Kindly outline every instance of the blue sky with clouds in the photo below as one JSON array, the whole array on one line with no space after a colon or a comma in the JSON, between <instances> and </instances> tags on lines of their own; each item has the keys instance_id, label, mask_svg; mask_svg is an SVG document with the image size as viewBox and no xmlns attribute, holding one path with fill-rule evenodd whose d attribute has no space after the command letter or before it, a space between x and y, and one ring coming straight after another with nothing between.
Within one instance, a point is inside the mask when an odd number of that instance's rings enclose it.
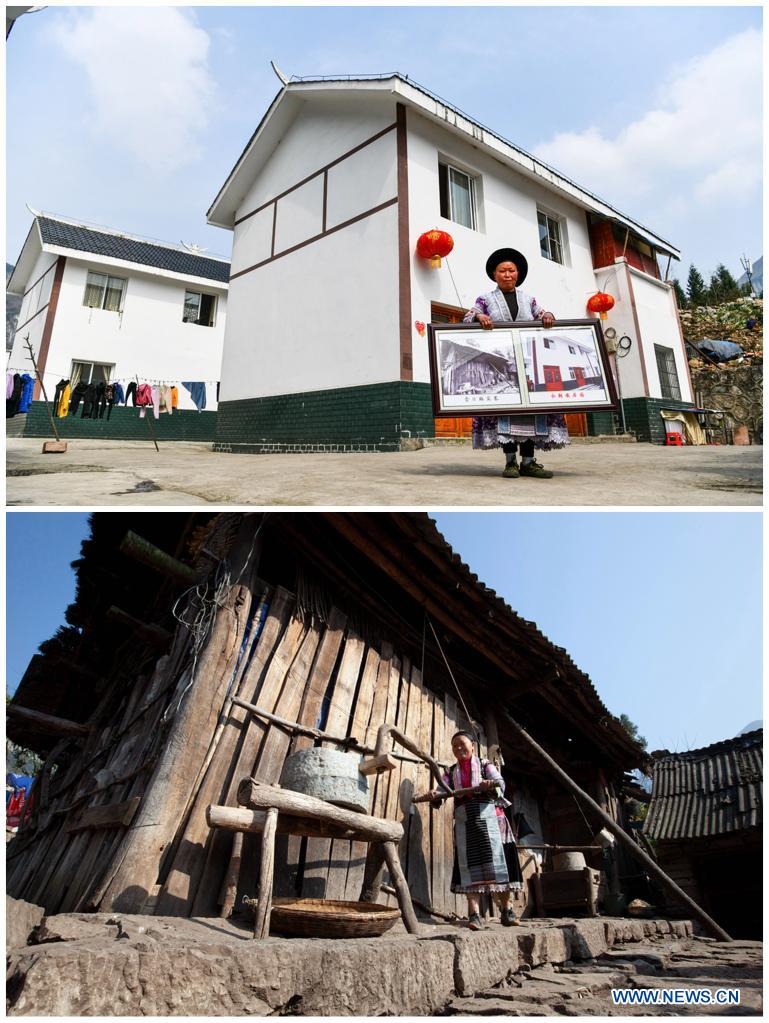
<instances>
[{"instance_id":1,"label":"blue sky with clouds","mask_svg":"<svg viewBox=\"0 0 769 1023\"><path fill-rule=\"evenodd\" d=\"M528 7L261 7L50 7L18 20L7 46L7 260L15 261L32 219L24 205L175 243L194 241L219 254L229 255L230 233L205 225L205 212L278 89L268 61L273 60L287 73L302 76L401 71L682 248L681 278L693 261L707 277L721 260L738 276L743 251L755 260L762 252L761 6L706 6Z\"/></svg>"}]
</instances>

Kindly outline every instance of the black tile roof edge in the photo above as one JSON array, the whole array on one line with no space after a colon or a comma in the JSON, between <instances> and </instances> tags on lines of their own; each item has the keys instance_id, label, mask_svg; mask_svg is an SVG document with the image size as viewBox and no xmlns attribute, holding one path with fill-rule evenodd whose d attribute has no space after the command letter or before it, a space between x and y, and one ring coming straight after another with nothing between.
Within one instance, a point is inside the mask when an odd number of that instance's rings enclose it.
<instances>
[{"instance_id":1,"label":"black tile roof edge","mask_svg":"<svg viewBox=\"0 0 769 1023\"><path fill-rule=\"evenodd\" d=\"M112 256L138 265L155 267L186 276L206 278L224 284L228 283L231 263L223 258L194 253L167 243L147 241L120 232L86 226L48 215L40 215L36 217L43 243L96 256L107 256L111 254L98 246L98 239L110 240L113 245L123 243L136 259L129 255ZM51 237L49 229L52 225L63 230L64 237ZM70 239L65 238L68 233L72 235Z\"/></svg>"}]
</instances>

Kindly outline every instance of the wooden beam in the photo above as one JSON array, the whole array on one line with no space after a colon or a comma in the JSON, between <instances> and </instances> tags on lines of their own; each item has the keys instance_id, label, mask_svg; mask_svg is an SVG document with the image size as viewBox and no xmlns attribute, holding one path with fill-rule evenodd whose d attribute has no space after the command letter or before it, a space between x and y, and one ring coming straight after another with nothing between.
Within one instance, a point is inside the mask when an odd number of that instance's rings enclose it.
<instances>
[{"instance_id":1,"label":"wooden beam","mask_svg":"<svg viewBox=\"0 0 769 1023\"><path fill-rule=\"evenodd\" d=\"M162 550L132 531L128 530L119 547L120 552L145 565L188 587L196 584L202 578L200 573Z\"/></svg>"},{"instance_id":2,"label":"wooden beam","mask_svg":"<svg viewBox=\"0 0 769 1023\"><path fill-rule=\"evenodd\" d=\"M91 725L75 722L36 711L10 702L6 709L7 714L11 716L38 726L42 731L73 736L87 737L91 731Z\"/></svg>"},{"instance_id":3,"label":"wooden beam","mask_svg":"<svg viewBox=\"0 0 769 1023\"><path fill-rule=\"evenodd\" d=\"M131 822L136 811L141 801L141 797L137 795L128 800L118 803L88 807L75 821L66 823L65 832L75 832L92 829L93 830L128 826Z\"/></svg>"},{"instance_id":4,"label":"wooden beam","mask_svg":"<svg viewBox=\"0 0 769 1023\"><path fill-rule=\"evenodd\" d=\"M308 817L346 827L362 838L368 838L372 841L397 841L403 836L403 828L399 822L370 817L364 814L344 809L311 796L269 785L264 785L249 778L243 780L238 787L238 802L252 809L268 809L275 806L282 814L299 817Z\"/></svg>"},{"instance_id":5,"label":"wooden beam","mask_svg":"<svg viewBox=\"0 0 769 1023\"><path fill-rule=\"evenodd\" d=\"M113 605L105 612L105 619L129 629L158 649L165 650L173 639L171 633L159 626L141 621L123 610Z\"/></svg>"},{"instance_id":6,"label":"wooden beam","mask_svg":"<svg viewBox=\"0 0 769 1023\"><path fill-rule=\"evenodd\" d=\"M262 833L267 815L265 810L252 810L241 807L232 807L220 805L210 805L205 813L208 826L236 832ZM352 839L356 832L345 826L321 821L306 817L291 816L283 814L278 823L278 833L307 837Z\"/></svg>"}]
</instances>

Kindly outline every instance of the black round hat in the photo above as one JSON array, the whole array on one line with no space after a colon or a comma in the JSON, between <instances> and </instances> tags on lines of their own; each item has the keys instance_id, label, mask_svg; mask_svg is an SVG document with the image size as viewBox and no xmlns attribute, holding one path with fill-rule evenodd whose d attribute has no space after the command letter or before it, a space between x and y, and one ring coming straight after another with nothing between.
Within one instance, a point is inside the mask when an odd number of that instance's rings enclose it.
<instances>
[{"instance_id":1,"label":"black round hat","mask_svg":"<svg viewBox=\"0 0 769 1023\"><path fill-rule=\"evenodd\" d=\"M486 270L487 276L494 281L494 273L498 265L503 262L512 261L516 266L519 273L516 285L520 285L526 278L528 271L528 264L526 259L521 252L513 248L506 247L495 250L489 257L486 263Z\"/></svg>"}]
</instances>

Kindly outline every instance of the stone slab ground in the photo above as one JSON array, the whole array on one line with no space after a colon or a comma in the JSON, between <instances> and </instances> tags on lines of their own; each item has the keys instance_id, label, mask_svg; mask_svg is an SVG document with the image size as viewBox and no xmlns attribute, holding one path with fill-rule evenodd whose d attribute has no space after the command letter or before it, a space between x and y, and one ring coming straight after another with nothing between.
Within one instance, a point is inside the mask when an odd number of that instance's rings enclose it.
<instances>
[{"instance_id":1,"label":"stone slab ground","mask_svg":"<svg viewBox=\"0 0 769 1023\"><path fill-rule=\"evenodd\" d=\"M12 506L160 506L217 505L369 507L520 506L760 506L762 499L762 447L667 447L635 443L573 444L566 450L550 452L543 460L555 473L553 480L505 479L501 476L502 458L498 451L472 451L467 445L435 446L399 453L246 455L217 453L203 443L166 442L157 453L149 442L80 440L69 442L66 454L43 455L41 439L7 438L7 503Z\"/></svg>"},{"instance_id":2,"label":"stone slab ground","mask_svg":"<svg viewBox=\"0 0 769 1023\"><path fill-rule=\"evenodd\" d=\"M293 939L274 937L255 943L245 923L221 920L98 914L68 914L45 918L29 938L34 943L8 949L7 1011L10 1016L229 1016L310 1015L314 1016L535 1015L630 1015L632 1010L612 1011L609 992L611 986L740 986L744 994L741 1014L760 1014L760 944L742 942L723 945L693 936L689 921L594 919L525 920L519 928L504 929L496 921L477 934L457 926L420 924L420 935L407 935L401 924L377 939Z\"/></svg>"}]
</instances>

